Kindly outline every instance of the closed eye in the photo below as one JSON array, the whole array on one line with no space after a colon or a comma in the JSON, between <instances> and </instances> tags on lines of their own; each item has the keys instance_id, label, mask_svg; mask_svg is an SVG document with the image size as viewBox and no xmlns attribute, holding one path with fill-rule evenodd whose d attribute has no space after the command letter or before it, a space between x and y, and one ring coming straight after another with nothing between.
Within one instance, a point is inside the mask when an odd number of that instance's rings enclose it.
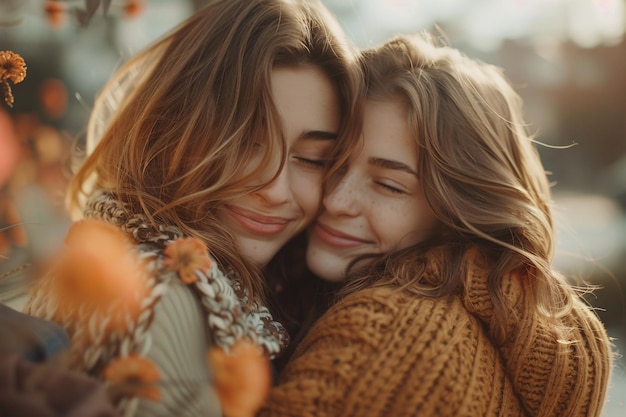
<instances>
[{"instance_id":1,"label":"closed eye","mask_svg":"<svg viewBox=\"0 0 626 417\"><path fill-rule=\"evenodd\" d=\"M395 194L402 195L408 194L403 190L399 188L395 187L394 187L386 183L376 181L375 184L380 187L386 190Z\"/></svg>"},{"instance_id":2,"label":"closed eye","mask_svg":"<svg viewBox=\"0 0 626 417\"><path fill-rule=\"evenodd\" d=\"M300 157L295 157L295 159L305 164L310 166L322 168L326 166L327 162L325 159L315 159Z\"/></svg>"}]
</instances>

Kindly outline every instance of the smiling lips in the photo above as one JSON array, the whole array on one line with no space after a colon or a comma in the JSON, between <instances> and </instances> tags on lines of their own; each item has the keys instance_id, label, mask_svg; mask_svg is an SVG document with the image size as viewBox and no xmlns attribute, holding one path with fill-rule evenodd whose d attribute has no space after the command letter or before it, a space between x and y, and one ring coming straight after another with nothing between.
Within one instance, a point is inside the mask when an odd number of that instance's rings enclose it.
<instances>
[{"instance_id":1,"label":"smiling lips","mask_svg":"<svg viewBox=\"0 0 626 417\"><path fill-rule=\"evenodd\" d=\"M285 230L291 219L280 217L268 216L262 215L252 211L238 207L232 206L227 206L228 212L232 218L249 231L254 234L265 235L269 236L276 235Z\"/></svg>"},{"instance_id":2,"label":"smiling lips","mask_svg":"<svg viewBox=\"0 0 626 417\"><path fill-rule=\"evenodd\" d=\"M349 248L358 246L372 242L364 240L332 228L317 222L314 228L314 232L320 240L331 246L339 248Z\"/></svg>"}]
</instances>

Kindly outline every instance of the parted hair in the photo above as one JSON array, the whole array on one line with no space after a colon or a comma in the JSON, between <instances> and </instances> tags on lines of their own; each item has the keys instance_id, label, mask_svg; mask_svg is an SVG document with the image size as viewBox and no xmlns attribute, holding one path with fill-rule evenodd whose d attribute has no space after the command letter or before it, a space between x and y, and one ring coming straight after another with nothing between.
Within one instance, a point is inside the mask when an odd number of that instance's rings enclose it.
<instances>
[{"instance_id":1,"label":"parted hair","mask_svg":"<svg viewBox=\"0 0 626 417\"><path fill-rule=\"evenodd\" d=\"M111 191L135 213L145 214L152 222L176 225L187 235L202 239L218 262L239 274L243 284L253 295L262 297L264 290L259 270L243 258L235 246L234 239L217 221L216 211L225 201L258 190L273 180L284 163L285 148L280 119L272 99L271 80L272 68L279 66L315 65L322 69L332 82L339 95L342 121L332 157L345 155L358 129L347 116L357 109L356 98L362 89L362 80L353 49L334 18L321 2L299 0L220 0L210 2L167 35L125 64L105 87L96 101L88 128L88 155L70 182L67 201L69 212L80 218L85 198L97 190ZM242 177L241 172L258 150L259 143L266 152L258 167Z\"/></svg>"},{"instance_id":2,"label":"parted hair","mask_svg":"<svg viewBox=\"0 0 626 417\"><path fill-rule=\"evenodd\" d=\"M418 245L380 257L366 267L351 266L348 283L342 294L371 285L397 285L421 295L440 297L463 291L465 272L464 259L469 250L478 250L489 262L488 286L498 322L492 328L492 337L501 343L506 336L505 319L514 312L506 305L501 285L503 277L516 273L530 281L529 299L539 312L553 318L568 312L572 305L573 290L561 274L553 269L554 237L550 185L536 147L537 143L523 119L522 100L499 68L468 57L455 48L439 44L434 36L424 33L411 36L399 36L377 47L364 51L361 58L366 80L367 100L401 100L408 108L408 121L418 147L418 174L427 200L442 226L432 238ZM422 280L426 261L424 254L435 247L442 248L440 263L443 268L436 284Z\"/></svg>"}]
</instances>

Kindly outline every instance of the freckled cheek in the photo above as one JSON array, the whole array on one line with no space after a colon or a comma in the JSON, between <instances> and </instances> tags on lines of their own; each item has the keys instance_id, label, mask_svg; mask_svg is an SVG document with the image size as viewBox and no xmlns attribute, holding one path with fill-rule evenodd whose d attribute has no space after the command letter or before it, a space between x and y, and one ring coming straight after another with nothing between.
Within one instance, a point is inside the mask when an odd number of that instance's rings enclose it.
<instances>
[{"instance_id":1,"label":"freckled cheek","mask_svg":"<svg viewBox=\"0 0 626 417\"><path fill-rule=\"evenodd\" d=\"M380 253L389 249L389 245L388 241L391 235L393 235L393 224L394 220L393 213L394 212L393 207L388 204L379 201L375 198L370 198L364 202L364 207L366 207L367 219L367 225L369 228L369 236L375 240Z\"/></svg>"}]
</instances>

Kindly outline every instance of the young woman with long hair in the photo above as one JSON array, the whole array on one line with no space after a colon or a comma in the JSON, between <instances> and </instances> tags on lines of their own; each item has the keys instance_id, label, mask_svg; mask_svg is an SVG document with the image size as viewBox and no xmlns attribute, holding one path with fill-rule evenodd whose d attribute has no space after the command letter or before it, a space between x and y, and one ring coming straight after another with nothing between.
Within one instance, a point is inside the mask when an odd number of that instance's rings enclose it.
<instances>
[{"instance_id":1,"label":"young woman with long hair","mask_svg":"<svg viewBox=\"0 0 626 417\"><path fill-rule=\"evenodd\" d=\"M76 255L39 281L24 311L62 324L71 337L71 367L112 381L134 369L148 369L134 377L157 383L156 389L121 396L125 412L149 415L207 415L216 405L209 395L211 380L206 364L206 347L214 345L229 350L240 340L252 341L270 357L280 354L287 342L286 331L268 310L263 270L282 246L308 227L320 208L323 176L346 156L359 131L357 98L362 91L362 77L351 47L330 12L318 1L262 0L224 0L212 2L121 68L98 98L88 127L88 156L69 184L68 207L79 227L70 229L65 245ZM123 231L139 261L142 286L138 289L127 286L134 269L122 261L123 254L102 244L118 245L118 230ZM66 292L79 291L84 299L68 308L54 295L62 285ZM126 299L140 301L132 308L119 304ZM103 302L110 292L117 302ZM96 312L92 306L99 302L105 306ZM117 258L99 263L97 257ZM94 253L81 257L92 247Z\"/></svg>"},{"instance_id":2,"label":"young woman with long hair","mask_svg":"<svg viewBox=\"0 0 626 417\"><path fill-rule=\"evenodd\" d=\"M364 107L363 145L356 148L332 181L323 201L324 208L310 232L306 261L311 271L324 280L343 283L335 303L308 329L272 390L263 416L600 416L610 372L611 347L603 325L577 292L552 265L555 241L549 182L522 114L521 100L498 68L470 59L452 47L438 46L432 36L400 36L362 54L367 91Z\"/></svg>"}]
</instances>

